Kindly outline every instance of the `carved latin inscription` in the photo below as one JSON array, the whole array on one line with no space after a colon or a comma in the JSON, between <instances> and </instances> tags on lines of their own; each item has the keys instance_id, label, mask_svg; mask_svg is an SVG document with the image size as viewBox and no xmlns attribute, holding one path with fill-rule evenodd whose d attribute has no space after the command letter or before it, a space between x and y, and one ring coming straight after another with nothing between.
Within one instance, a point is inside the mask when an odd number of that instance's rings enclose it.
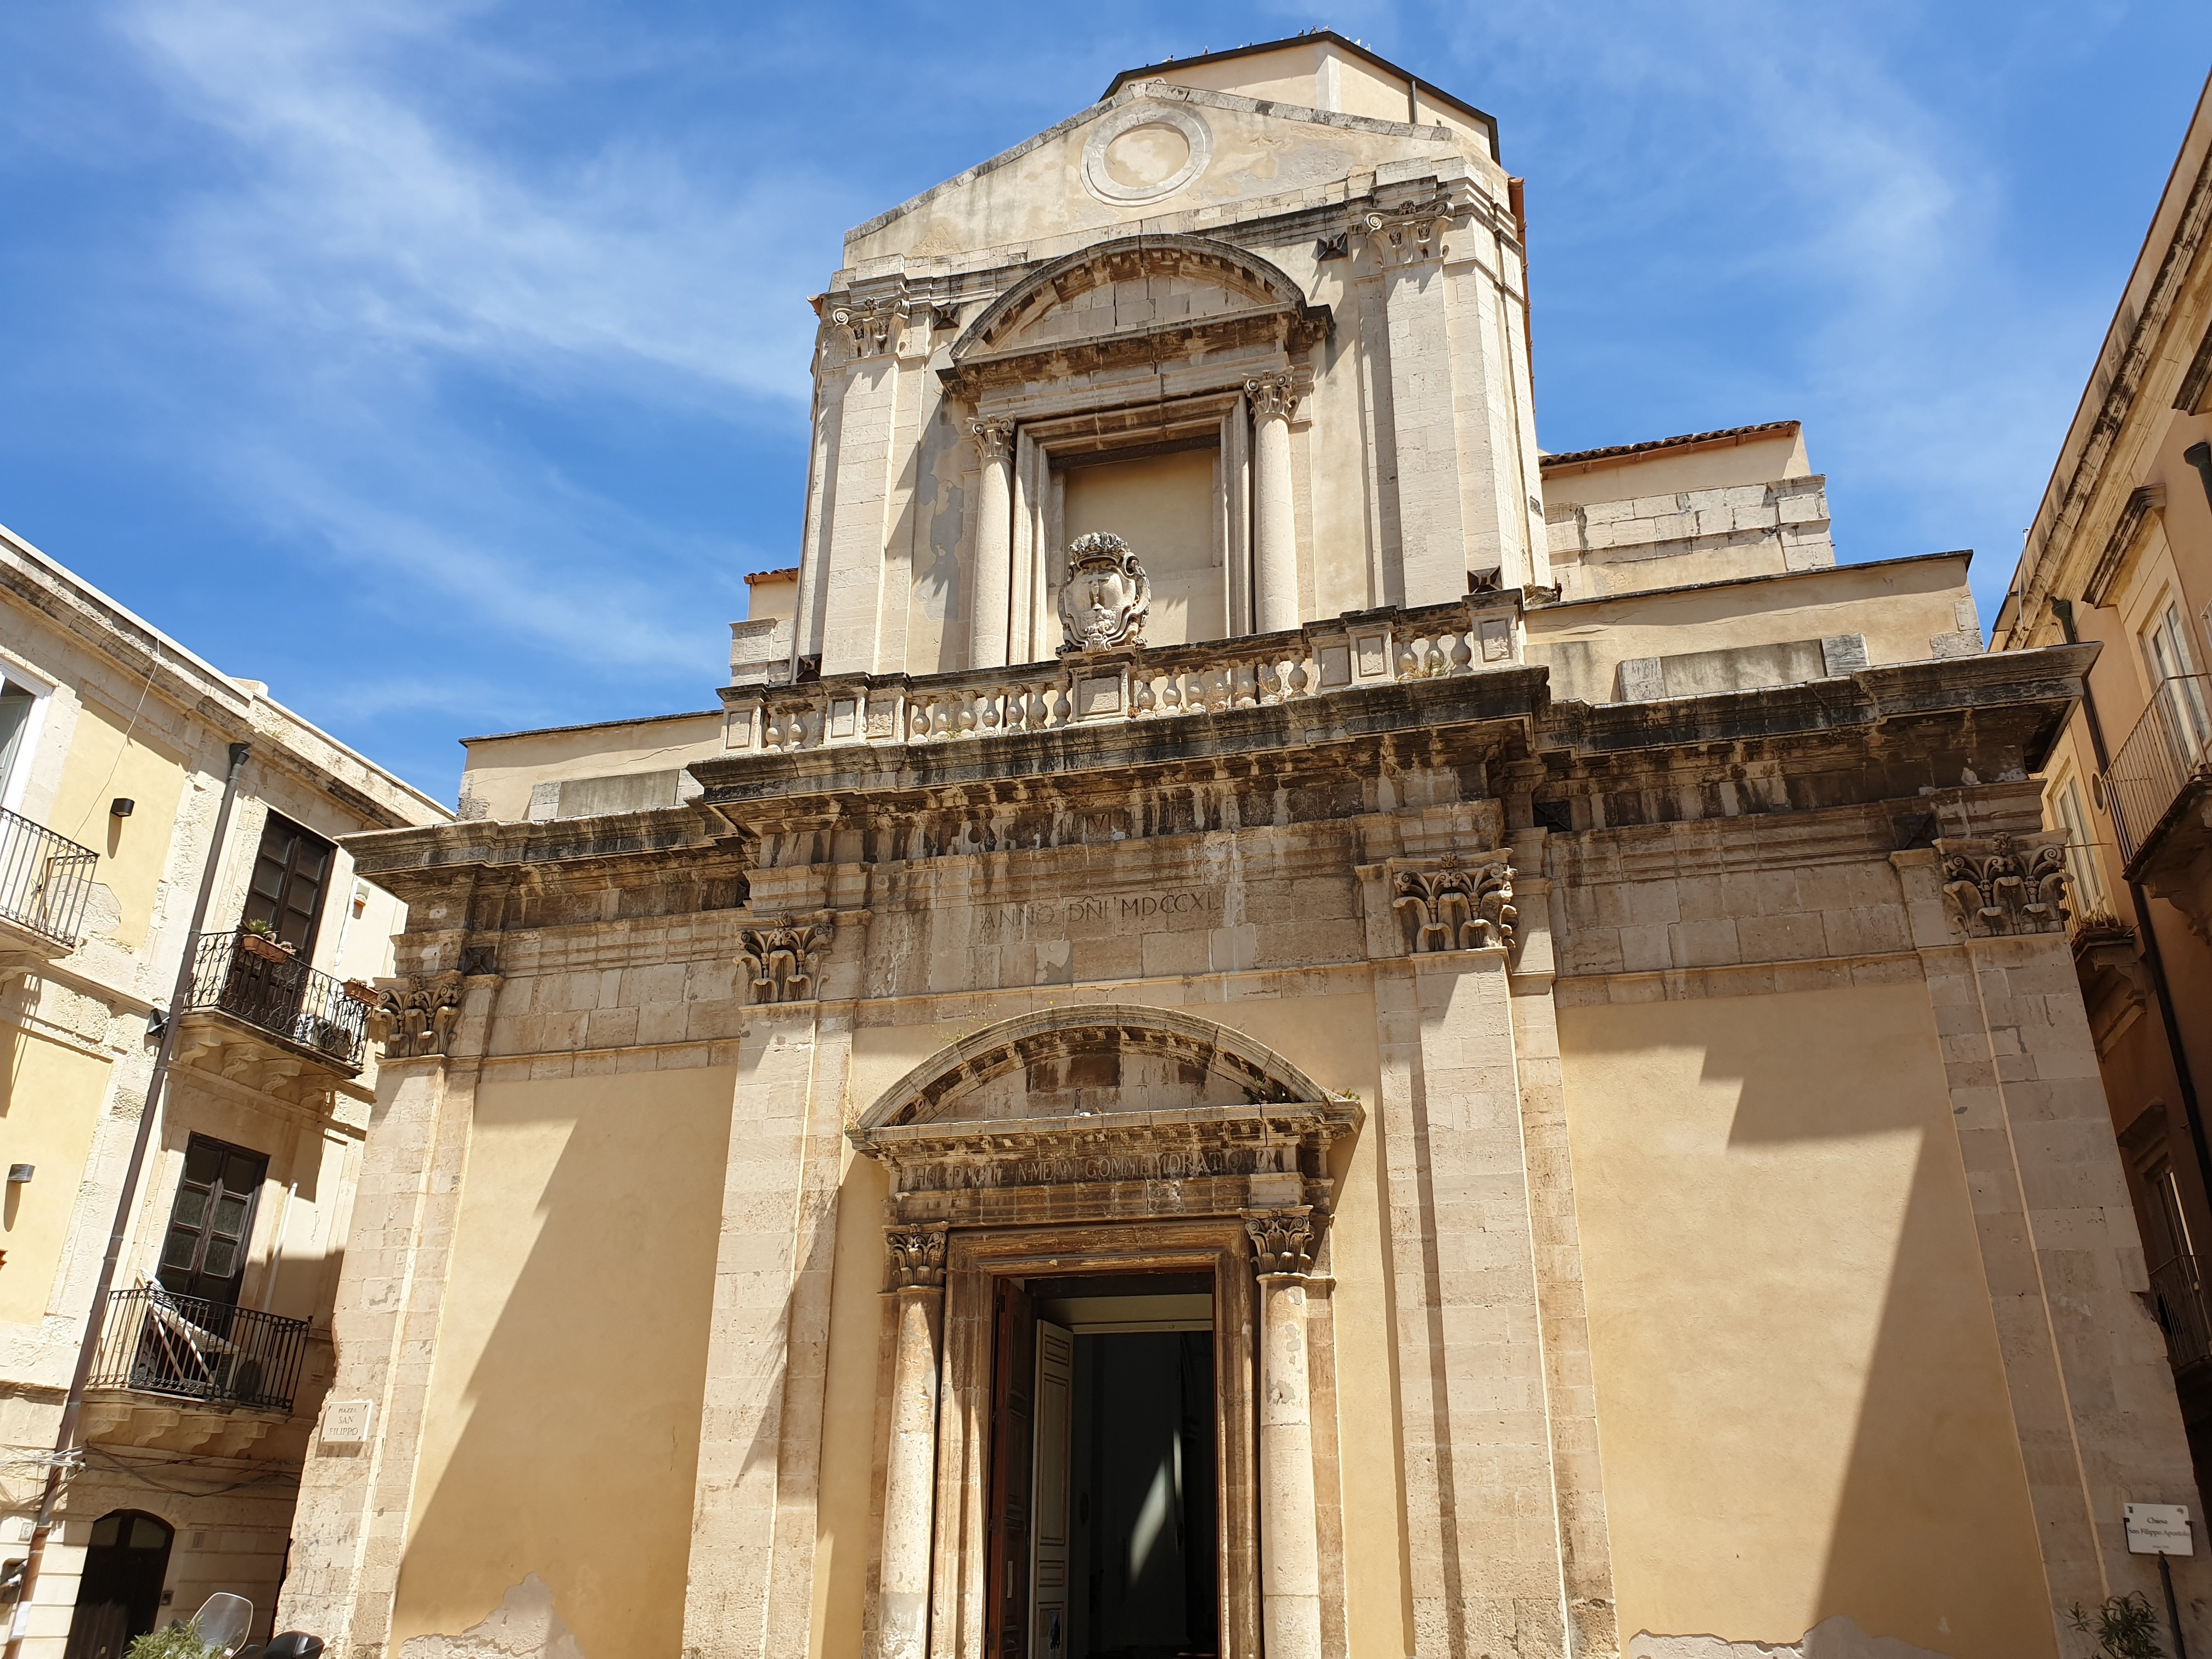
<instances>
[{"instance_id":1,"label":"carved latin inscription","mask_svg":"<svg viewBox=\"0 0 2212 1659\"><path fill-rule=\"evenodd\" d=\"M1401 870L1393 878L1393 905L1412 923L1413 951L1425 953L1513 945L1517 912L1513 903L1513 871L1503 855L1464 867L1455 855L1447 854L1433 870Z\"/></svg>"},{"instance_id":2,"label":"carved latin inscription","mask_svg":"<svg viewBox=\"0 0 2212 1659\"><path fill-rule=\"evenodd\" d=\"M2063 927L2067 877L2063 848L2055 843L2024 847L2006 833L1988 841L1940 841L1936 843L1954 923L1968 936L1994 936L2054 932Z\"/></svg>"},{"instance_id":3,"label":"carved latin inscription","mask_svg":"<svg viewBox=\"0 0 2212 1659\"><path fill-rule=\"evenodd\" d=\"M750 971L754 1002L757 1004L797 1002L817 996L820 963L835 939L835 919L825 912L811 919L787 921L763 927L744 928L740 937L741 957Z\"/></svg>"},{"instance_id":4,"label":"carved latin inscription","mask_svg":"<svg viewBox=\"0 0 2212 1659\"><path fill-rule=\"evenodd\" d=\"M1273 1274L1304 1275L1310 1271L1312 1253L1319 1237L1315 1218L1310 1211L1300 1210L1248 1214L1243 1219L1254 1249L1255 1273L1262 1276Z\"/></svg>"},{"instance_id":5,"label":"carved latin inscription","mask_svg":"<svg viewBox=\"0 0 2212 1659\"><path fill-rule=\"evenodd\" d=\"M456 971L424 978L410 978L380 993L378 1005L367 1012L365 1022L370 1037L383 1045L387 1059L445 1055L460 1012L462 975Z\"/></svg>"}]
</instances>

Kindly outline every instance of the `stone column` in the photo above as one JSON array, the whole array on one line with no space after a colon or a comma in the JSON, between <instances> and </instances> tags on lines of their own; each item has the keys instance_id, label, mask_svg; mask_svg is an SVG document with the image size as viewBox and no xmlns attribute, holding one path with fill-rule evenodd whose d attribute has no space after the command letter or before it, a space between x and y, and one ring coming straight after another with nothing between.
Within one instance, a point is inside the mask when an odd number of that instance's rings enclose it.
<instances>
[{"instance_id":1,"label":"stone column","mask_svg":"<svg viewBox=\"0 0 2212 1659\"><path fill-rule=\"evenodd\" d=\"M1010 601L1012 580L1012 457L1014 422L1002 420L971 421L970 430L977 443L981 465L976 508L970 612L969 667L1003 667L1008 663Z\"/></svg>"},{"instance_id":2,"label":"stone column","mask_svg":"<svg viewBox=\"0 0 2212 1659\"><path fill-rule=\"evenodd\" d=\"M1273 376L1246 383L1254 417L1254 556L1255 569L1255 627L1259 633L1293 629L1299 624L1294 501L1291 479L1289 422L1297 401L1290 376Z\"/></svg>"},{"instance_id":3,"label":"stone column","mask_svg":"<svg viewBox=\"0 0 2212 1659\"><path fill-rule=\"evenodd\" d=\"M1267 1659L1320 1659L1321 1642L1319 1548L1306 1318L1306 1279L1316 1234L1311 1212L1303 1209L1248 1216L1246 1224L1253 1241L1261 1296L1260 1500L1263 1646Z\"/></svg>"},{"instance_id":4,"label":"stone column","mask_svg":"<svg viewBox=\"0 0 2212 1659\"><path fill-rule=\"evenodd\" d=\"M885 1469L878 1650L880 1659L922 1659L928 1647L936 1463L946 1234L940 1229L894 1231L887 1236L896 1312L896 1350L893 1362L890 1433Z\"/></svg>"}]
</instances>

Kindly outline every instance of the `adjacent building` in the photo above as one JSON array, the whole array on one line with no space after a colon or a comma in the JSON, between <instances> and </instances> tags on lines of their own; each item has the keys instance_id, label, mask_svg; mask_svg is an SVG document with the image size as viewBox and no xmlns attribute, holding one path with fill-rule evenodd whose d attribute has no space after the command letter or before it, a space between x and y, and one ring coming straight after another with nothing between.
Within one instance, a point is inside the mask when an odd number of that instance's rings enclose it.
<instances>
[{"instance_id":1,"label":"adjacent building","mask_svg":"<svg viewBox=\"0 0 2212 1659\"><path fill-rule=\"evenodd\" d=\"M2045 827L2043 775L2105 658L2064 638L1986 653L1961 552L1843 564L1804 433L1784 421L1550 457L1535 447L1521 198L1489 116L1336 35L1322 33L1121 75L1091 108L855 228L821 297L805 532L795 568L757 581L719 696L702 711L471 740L460 818L347 837L355 863L408 907L386 999L412 1012L386 1054L335 1311L338 1368L306 1468L283 1615L352 1659L489 1655L1301 1659L1770 1653L1999 1659L2076 1652L2069 1610L2162 1585L2128 1522L2197 1515L2197 1490L2069 941L2069 836ZM2203 1554L2170 1563L2189 1642L2212 1650Z\"/></svg>"},{"instance_id":2,"label":"adjacent building","mask_svg":"<svg viewBox=\"0 0 2212 1659\"><path fill-rule=\"evenodd\" d=\"M2013 652L2081 641L2100 647L2080 703L2055 746L2045 777L2045 824L2066 839L2074 880L2070 942L2148 1257L2151 1289L2187 1419L2200 1481L2212 1470L2212 1316L2203 1263L2212 1242L2212 1152L2203 1118L2212 1079L2212 87L2198 105L2038 511L1996 630L1995 649Z\"/></svg>"},{"instance_id":3,"label":"adjacent building","mask_svg":"<svg viewBox=\"0 0 2212 1659\"><path fill-rule=\"evenodd\" d=\"M337 843L344 834L446 822L446 810L270 698L265 684L226 675L21 540L0 530L0 1158L8 1172L0 1237L0 1559L6 1560L9 1654L35 1659L113 1659L131 1636L190 1613L217 1589L247 1596L265 1636L283 1577L301 1461L333 1365L329 1320L375 1090L368 1026L401 911ZM29 1601L15 1594L164 1021L176 1028L173 1057L98 1351L78 1448ZM212 840L234 744L250 747L225 844ZM209 860L216 879L204 931L187 931ZM193 963L190 995L172 1001L180 959Z\"/></svg>"}]
</instances>

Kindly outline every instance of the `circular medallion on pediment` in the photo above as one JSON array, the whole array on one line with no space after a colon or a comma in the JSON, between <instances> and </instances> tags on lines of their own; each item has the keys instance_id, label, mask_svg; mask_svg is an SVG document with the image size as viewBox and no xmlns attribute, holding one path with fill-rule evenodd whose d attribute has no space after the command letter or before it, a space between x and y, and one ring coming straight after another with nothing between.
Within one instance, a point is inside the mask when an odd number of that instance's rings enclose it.
<instances>
[{"instance_id":1,"label":"circular medallion on pediment","mask_svg":"<svg viewBox=\"0 0 2212 1659\"><path fill-rule=\"evenodd\" d=\"M1194 111L1171 105L1139 100L1113 112L1094 126L1085 145L1081 172L1084 183L1093 195L1116 206L1140 206L1164 200L1185 188L1204 171L1212 156L1213 139L1209 127Z\"/></svg>"}]
</instances>

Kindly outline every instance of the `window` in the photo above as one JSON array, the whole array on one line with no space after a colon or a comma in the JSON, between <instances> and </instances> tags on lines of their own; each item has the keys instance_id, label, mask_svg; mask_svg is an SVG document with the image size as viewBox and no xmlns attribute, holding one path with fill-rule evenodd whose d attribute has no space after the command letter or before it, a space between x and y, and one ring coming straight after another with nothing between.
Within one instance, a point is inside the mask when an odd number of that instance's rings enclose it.
<instances>
[{"instance_id":1,"label":"window","mask_svg":"<svg viewBox=\"0 0 2212 1659\"><path fill-rule=\"evenodd\" d=\"M2143 1239L2155 1310L2168 1341L2170 1357L2176 1368L2212 1358L2212 1326L2179 1187L2169 1160L2160 1152L2143 1174L2144 1190Z\"/></svg>"},{"instance_id":2,"label":"window","mask_svg":"<svg viewBox=\"0 0 2212 1659\"><path fill-rule=\"evenodd\" d=\"M266 924L279 942L296 946L303 958L309 954L335 850L331 843L271 811L264 829L241 921Z\"/></svg>"},{"instance_id":3,"label":"window","mask_svg":"<svg viewBox=\"0 0 2212 1659\"><path fill-rule=\"evenodd\" d=\"M2077 779L2069 775L2053 793L2053 805L2067 842L2067 857L2074 892L2073 915L2077 918L2107 910L2106 892L2094 851L2094 839Z\"/></svg>"},{"instance_id":4,"label":"window","mask_svg":"<svg viewBox=\"0 0 2212 1659\"><path fill-rule=\"evenodd\" d=\"M161 1250L158 1275L162 1286L175 1295L202 1297L231 1306L237 1303L257 1195L266 1174L267 1156L195 1134L188 1141L184 1168Z\"/></svg>"},{"instance_id":5,"label":"window","mask_svg":"<svg viewBox=\"0 0 2212 1659\"><path fill-rule=\"evenodd\" d=\"M0 681L0 805L13 810L18 806L27 781L39 726L39 710L46 693L12 672Z\"/></svg>"},{"instance_id":6,"label":"window","mask_svg":"<svg viewBox=\"0 0 2212 1659\"><path fill-rule=\"evenodd\" d=\"M2154 699L2164 702L2177 739L2193 752L2201 752L2212 735L2212 709L2208 709L2204 683L2197 677L2179 604L2162 597L2142 639L2147 667L2155 687Z\"/></svg>"}]
</instances>

